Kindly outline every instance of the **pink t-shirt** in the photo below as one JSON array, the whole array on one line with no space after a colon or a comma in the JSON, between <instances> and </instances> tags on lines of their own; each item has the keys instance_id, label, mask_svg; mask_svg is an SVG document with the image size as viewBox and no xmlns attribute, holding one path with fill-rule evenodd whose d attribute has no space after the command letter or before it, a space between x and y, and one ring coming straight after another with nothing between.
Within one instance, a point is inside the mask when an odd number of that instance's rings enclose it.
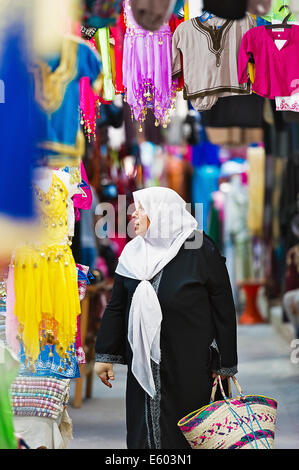
<instances>
[{"instance_id":1,"label":"pink t-shirt","mask_svg":"<svg viewBox=\"0 0 299 470\"><path fill-rule=\"evenodd\" d=\"M286 28L278 29L267 29L263 26L250 29L243 37L239 54L238 70L239 82L244 83L248 82L247 67L248 62L252 54L255 64L255 79L252 90L261 96L272 99L278 96L290 96L298 91L299 83L299 26L293 24L290 29Z\"/></svg>"}]
</instances>

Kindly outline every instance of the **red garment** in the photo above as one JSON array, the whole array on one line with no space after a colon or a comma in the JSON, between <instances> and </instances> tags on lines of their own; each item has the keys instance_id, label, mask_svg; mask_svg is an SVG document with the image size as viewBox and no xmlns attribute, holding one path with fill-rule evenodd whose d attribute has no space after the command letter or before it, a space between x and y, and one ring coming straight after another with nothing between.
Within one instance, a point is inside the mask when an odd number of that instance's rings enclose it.
<instances>
[{"instance_id":1,"label":"red garment","mask_svg":"<svg viewBox=\"0 0 299 470\"><path fill-rule=\"evenodd\" d=\"M172 34L173 34L176 29L179 25L180 24L184 21L184 18L178 18L176 15L172 14L171 18L170 16L169 24Z\"/></svg>"},{"instance_id":2,"label":"red garment","mask_svg":"<svg viewBox=\"0 0 299 470\"><path fill-rule=\"evenodd\" d=\"M115 45L114 49L115 53L115 92L118 94L124 93L123 76L122 66L123 62L123 48L124 38L126 30L126 25L124 20L124 16L123 11L117 20L116 26L110 28L110 32L113 37L115 41Z\"/></svg>"},{"instance_id":3,"label":"red garment","mask_svg":"<svg viewBox=\"0 0 299 470\"><path fill-rule=\"evenodd\" d=\"M285 291L287 292L292 290L299 289L299 245L297 245L289 249L289 250L287 254L287 264L285 284Z\"/></svg>"},{"instance_id":4,"label":"red garment","mask_svg":"<svg viewBox=\"0 0 299 470\"><path fill-rule=\"evenodd\" d=\"M170 19L169 21L169 25L172 33L173 34L178 26L184 21L184 18L179 18L175 15L173 14ZM182 53L180 53L181 65L181 71L182 71L179 77L178 78L178 90L183 90L184 88L184 82L183 69L184 71L183 64L183 58Z\"/></svg>"}]
</instances>

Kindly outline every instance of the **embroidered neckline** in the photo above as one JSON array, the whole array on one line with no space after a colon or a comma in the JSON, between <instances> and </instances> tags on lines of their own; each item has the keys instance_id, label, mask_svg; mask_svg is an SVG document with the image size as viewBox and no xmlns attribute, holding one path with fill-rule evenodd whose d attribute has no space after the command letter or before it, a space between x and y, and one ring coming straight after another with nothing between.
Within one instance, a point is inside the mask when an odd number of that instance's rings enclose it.
<instances>
[{"instance_id":1,"label":"embroidered neckline","mask_svg":"<svg viewBox=\"0 0 299 470\"><path fill-rule=\"evenodd\" d=\"M64 39L62 46L61 58L58 66L53 72L49 65L44 61L40 60L32 66L35 83L35 96L36 100L43 110L48 113L51 114L58 110L62 103L64 98L66 89L70 82L75 78L77 71L77 57L78 43L69 39Z\"/></svg>"},{"instance_id":2,"label":"embroidered neckline","mask_svg":"<svg viewBox=\"0 0 299 470\"><path fill-rule=\"evenodd\" d=\"M197 17L192 20L193 25L207 37L208 41L208 47L210 51L216 56L216 66L219 67L221 63L221 55L224 48L224 40L229 30L233 24L233 20L226 20L224 24L220 26L220 28L208 26L203 24L198 17Z\"/></svg>"}]
</instances>

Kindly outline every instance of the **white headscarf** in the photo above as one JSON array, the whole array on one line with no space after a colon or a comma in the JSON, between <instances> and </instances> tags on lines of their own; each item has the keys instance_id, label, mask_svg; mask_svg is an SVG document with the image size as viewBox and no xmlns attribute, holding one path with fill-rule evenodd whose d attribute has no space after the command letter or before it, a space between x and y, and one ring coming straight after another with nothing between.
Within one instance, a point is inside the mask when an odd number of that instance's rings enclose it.
<instances>
[{"instance_id":1,"label":"white headscarf","mask_svg":"<svg viewBox=\"0 0 299 470\"><path fill-rule=\"evenodd\" d=\"M160 336L162 313L159 301L153 286L149 281L165 267L176 255L184 243L198 226L196 219L187 211L185 201L174 191L168 188L152 187L132 193L136 207L141 203L150 221L150 225L145 236L138 236L128 243L121 254L116 271L120 275L141 281L137 287L133 296L129 314L128 339L133 353L132 372L141 386L152 398L155 394L155 387L151 367L151 358L155 363L160 364Z\"/></svg>"}]
</instances>

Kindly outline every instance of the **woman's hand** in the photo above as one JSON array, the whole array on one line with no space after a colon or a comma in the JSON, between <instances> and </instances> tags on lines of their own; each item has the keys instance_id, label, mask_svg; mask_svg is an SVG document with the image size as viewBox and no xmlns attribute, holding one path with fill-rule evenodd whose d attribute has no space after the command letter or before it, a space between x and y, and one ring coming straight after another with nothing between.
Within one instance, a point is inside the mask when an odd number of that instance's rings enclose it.
<instances>
[{"instance_id":1,"label":"woman's hand","mask_svg":"<svg viewBox=\"0 0 299 470\"><path fill-rule=\"evenodd\" d=\"M109 380L114 380L115 378L114 379L113 365L109 363L96 362L94 366L95 374L99 377L103 384L105 384L107 387L112 388L112 386Z\"/></svg>"}]
</instances>

